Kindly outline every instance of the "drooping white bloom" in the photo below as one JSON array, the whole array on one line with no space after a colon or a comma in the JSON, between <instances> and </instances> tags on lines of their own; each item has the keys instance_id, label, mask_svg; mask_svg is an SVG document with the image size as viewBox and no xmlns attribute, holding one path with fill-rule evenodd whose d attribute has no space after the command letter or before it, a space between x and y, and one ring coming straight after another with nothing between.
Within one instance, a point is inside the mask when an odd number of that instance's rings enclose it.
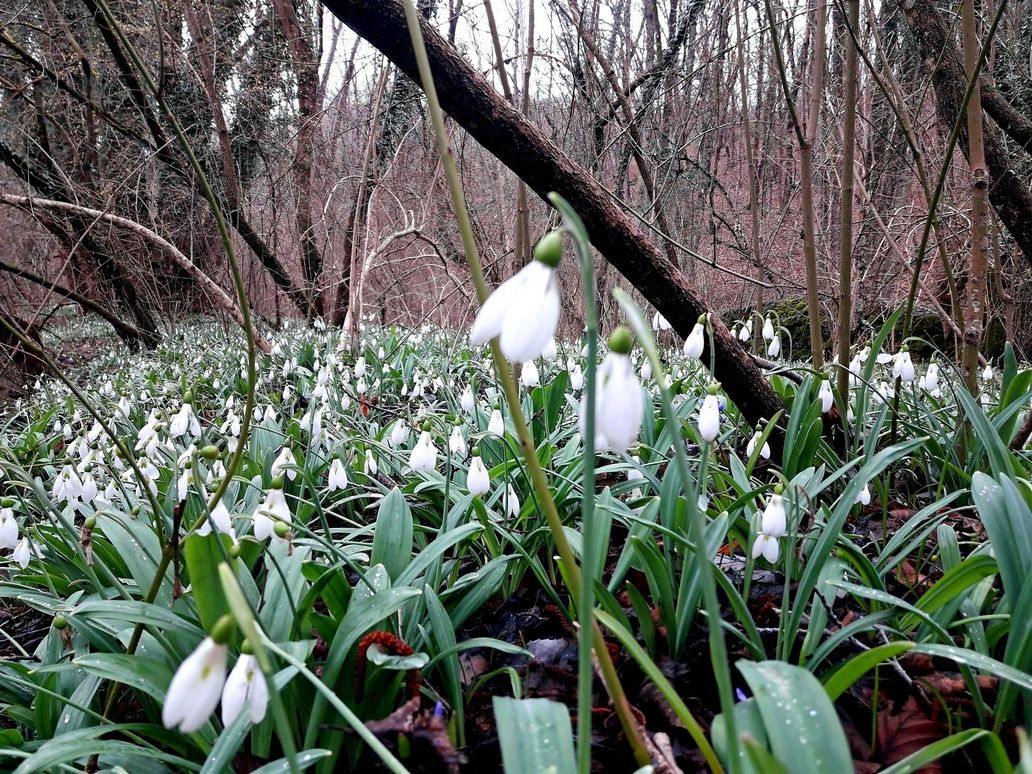
<instances>
[{"instance_id":1,"label":"drooping white bloom","mask_svg":"<svg viewBox=\"0 0 1032 774\"><path fill-rule=\"evenodd\" d=\"M330 465L328 475L328 491L332 492L346 488L349 482L345 466L340 458L334 458Z\"/></svg>"},{"instance_id":2,"label":"drooping white bloom","mask_svg":"<svg viewBox=\"0 0 1032 774\"><path fill-rule=\"evenodd\" d=\"M14 550L12 554L12 558L23 570L27 567L31 558L31 547L27 537L23 537Z\"/></svg>"},{"instance_id":3,"label":"drooping white bloom","mask_svg":"<svg viewBox=\"0 0 1032 774\"><path fill-rule=\"evenodd\" d=\"M285 477L290 480L294 480L297 475L296 464L296 460L292 451L289 447L283 447L277 457L272 464L270 473L272 477Z\"/></svg>"},{"instance_id":4,"label":"drooping white bloom","mask_svg":"<svg viewBox=\"0 0 1032 774\"><path fill-rule=\"evenodd\" d=\"M915 376L915 369L908 350L903 349L894 356L892 374L894 378L898 378L904 383L908 383L914 380Z\"/></svg>"},{"instance_id":5,"label":"drooping white bloom","mask_svg":"<svg viewBox=\"0 0 1032 774\"><path fill-rule=\"evenodd\" d=\"M373 454L371 449L367 449L365 453L365 459L363 468L363 472L368 476L376 476L378 472L378 464Z\"/></svg>"},{"instance_id":6,"label":"drooping white bloom","mask_svg":"<svg viewBox=\"0 0 1032 774\"><path fill-rule=\"evenodd\" d=\"M640 376L643 381L648 381L652 376L652 366L650 361L646 358L643 362L640 368L639 372Z\"/></svg>"},{"instance_id":7,"label":"drooping white bloom","mask_svg":"<svg viewBox=\"0 0 1032 774\"><path fill-rule=\"evenodd\" d=\"M534 388L540 386L540 378L538 369L534 361L528 360L522 364L520 380L523 385L529 388Z\"/></svg>"},{"instance_id":8,"label":"drooping white bloom","mask_svg":"<svg viewBox=\"0 0 1032 774\"><path fill-rule=\"evenodd\" d=\"M475 345L483 344L497 336L502 353L512 362L526 362L539 357L555 333L560 313L560 300L553 268L538 260L533 260L515 275L501 284L481 306L470 332L470 344Z\"/></svg>"},{"instance_id":9,"label":"drooping white bloom","mask_svg":"<svg viewBox=\"0 0 1032 774\"><path fill-rule=\"evenodd\" d=\"M500 409L494 409L489 420L488 427L488 432L495 435L500 436L504 435L504 421Z\"/></svg>"},{"instance_id":10,"label":"drooping white bloom","mask_svg":"<svg viewBox=\"0 0 1032 774\"><path fill-rule=\"evenodd\" d=\"M553 335L548 342L542 352L541 357L545 360L551 362L558 356L558 350L556 341Z\"/></svg>"},{"instance_id":11,"label":"drooping white bloom","mask_svg":"<svg viewBox=\"0 0 1032 774\"><path fill-rule=\"evenodd\" d=\"M937 397L939 381L939 368L936 362L931 362L924 375L918 381L919 386L926 391Z\"/></svg>"},{"instance_id":12,"label":"drooping white bloom","mask_svg":"<svg viewBox=\"0 0 1032 774\"><path fill-rule=\"evenodd\" d=\"M201 728L215 709L221 696L226 674L227 646L217 643L210 637L206 637L196 649L180 665L170 683L162 711L162 720L166 728L176 728L183 733L191 733Z\"/></svg>"},{"instance_id":13,"label":"drooping white bloom","mask_svg":"<svg viewBox=\"0 0 1032 774\"><path fill-rule=\"evenodd\" d=\"M575 364L570 373L570 388L576 391L580 391L584 386L584 376L581 368L579 364Z\"/></svg>"},{"instance_id":14,"label":"drooping white bloom","mask_svg":"<svg viewBox=\"0 0 1032 774\"><path fill-rule=\"evenodd\" d=\"M456 455L461 458L465 457L467 453L467 444L460 425L455 424L449 438L449 449L451 453Z\"/></svg>"},{"instance_id":15,"label":"drooping white bloom","mask_svg":"<svg viewBox=\"0 0 1032 774\"><path fill-rule=\"evenodd\" d=\"M683 352L686 357L697 360L702 356L705 344L705 329L702 323L696 323L686 339L683 346Z\"/></svg>"},{"instance_id":16,"label":"drooping white bloom","mask_svg":"<svg viewBox=\"0 0 1032 774\"><path fill-rule=\"evenodd\" d=\"M179 410L172 418L169 425L169 433L172 438L177 438L187 433L195 438L199 436L201 431L199 421L196 416L190 403L184 402Z\"/></svg>"},{"instance_id":17,"label":"drooping white bloom","mask_svg":"<svg viewBox=\"0 0 1032 774\"><path fill-rule=\"evenodd\" d=\"M362 379L365 375L367 371L367 364L364 356L360 356L356 361L354 367L354 374L357 379Z\"/></svg>"},{"instance_id":18,"label":"drooping white bloom","mask_svg":"<svg viewBox=\"0 0 1032 774\"><path fill-rule=\"evenodd\" d=\"M409 463L409 468L414 472L428 472L435 469L437 461L438 451L433 442L432 436L429 431L423 430L417 443L410 454Z\"/></svg>"},{"instance_id":19,"label":"drooping white bloom","mask_svg":"<svg viewBox=\"0 0 1032 774\"><path fill-rule=\"evenodd\" d=\"M595 419L595 443L600 448L609 448L618 453L626 451L636 439L640 429L644 411L641 386L634 372L629 355L610 350L598 371ZM586 401L581 402L581 425L583 429L586 417Z\"/></svg>"},{"instance_id":20,"label":"drooping white bloom","mask_svg":"<svg viewBox=\"0 0 1032 774\"><path fill-rule=\"evenodd\" d=\"M207 535L211 533L213 528L217 532L229 535L236 541L236 536L232 524L231 516L227 507L224 502L224 498L220 498L219 502L215 506L211 511L209 516L201 525L197 530L198 535ZM204 498L208 498L207 492L204 492Z\"/></svg>"},{"instance_id":21,"label":"drooping white bloom","mask_svg":"<svg viewBox=\"0 0 1032 774\"><path fill-rule=\"evenodd\" d=\"M406 442L410 434L410 428L407 422L399 417L392 426L391 432L388 441L392 448L398 448Z\"/></svg>"},{"instance_id":22,"label":"drooping white bloom","mask_svg":"<svg viewBox=\"0 0 1032 774\"><path fill-rule=\"evenodd\" d=\"M994 372L993 368L991 364L987 364L983 370L981 374L981 378L986 381L991 381L994 377Z\"/></svg>"},{"instance_id":23,"label":"drooping white bloom","mask_svg":"<svg viewBox=\"0 0 1032 774\"><path fill-rule=\"evenodd\" d=\"M460 400L461 408L467 413L471 414L475 407L475 398L470 386L466 385L461 395Z\"/></svg>"},{"instance_id":24,"label":"drooping white bloom","mask_svg":"<svg viewBox=\"0 0 1032 774\"><path fill-rule=\"evenodd\" d=\"M747 457L751 457L753 454L759 441L762 436L762 431L757 430L748 443L746 450ZM764 442L759 454L759 457L770 460L771 452L769 444L770 443Z\"/></svg>"},{"instance_id":25,"label":"drooping white bloom","mask_svg":"<svg viewBox=\"0 0 1032 774\"><path fill-rule=\"evenodd\" d=\"M780 337L775 337L771 339L767 349L767 355L771 358L776 358L780 355L781 349L781 342Z\"/></svg>"},{"instance_id":26,"label":"drooping white bloom","mask_svg":"<svg viewBox=\"0 0 1032 774\"><path fill-rule=\"evenodd\" d=\"M872 495L870 490L869 483L865 483L863 488L858 495L856 502L861 505L866 506L870 504L872 499Z\"/></svg>"},{"instance_id":27,"label":"drooping white bloom","mask_svg":"<svg viewBox=\"0 0 1032 774\"><path fill-rule=\"evenodd\" d=\"M766 341L772 341L776 336L772 318L768 316L765 319L762 331L762 338Z\"/></svg>"},{"instance_id":28,"label":"drooping white bloom","mask_svg":"<svg viewBox=\"0 0 1032 774\"><path fill-rule=\"evenodd\" d=\"M661 313L657 311L652 320L652 327L654 331L663 331L670 330L672 326L666 318Z\"/></svg>"},{"instance_id":29,"label":"drooping white bloom","mask_svg":"<svg viewBox=\"0 0 1032 774\"><path fill-rule=\"evenodd\" d=\"M716 395L712 394L707 394L699 411L697 426L701 437L706 441L712 441L716 439L719 434L720 426L720 408L719 401Z\"/></svg>"},{"instance_id":30,"label":"drooping white bloom","mask_svg":"<svg viewBox=\"0 0 1032 774\"><path fill-rule=\"evenodd\" d=\"M776 538L785 535L787 530L787 518L782 494L772 494L762 515L760 531L764 534Z\"/></svg>"},{"instance_id":31,"label":"drooping white bloom","mask_svg":"<svg viewBox=\"0 0 1032 774\"><path fill-rule=\"evenodd\" d=\"M834 401L834 396L830 381L827 379L823 379L819 388L818 396L821 401L822 411L824 413L828 413L832 408Z\"/></svg>"},{"instance_id":32,"label":"drooping white bloom","mask_svg":"<svg viewBox=\"0 0 1032 774\"><path fill-rule=\"evenodd\" d=\"M510 482L507 486L505 498L506 504L506 513L512 518L518 518L520 511L520 502L516 492Z\"/></svg>"},{"instance_id":33,"label":"drooping white bloom","mask_svg":"<svg viewBox=\"0 0 1032 774\"><path fill-rule=\"evenodd\" d=\"M267 684L254 656L250 654L241 654L226 680L221 696L222 700L222 709L221 714L224 726L228 726L238 717L246 702L249 702L249 713L253 724L260 723L265 717L269 697Z\"/></svg>"},{"instance_id":34,"label":"drooping white bloom","mask_svg":"<svg viewBox=\"0 0 1032 774\"><path fill-rule=\"evenodd\" d=\"M475 496L486 494L490 489L490 476L480 457L475 455L471 460L466 481L468 493Z\"/></svg>"},{"instance_id":35,"label":"drooping white bloom","mask_svg":"<svg viewBox=\"0 0 1032 774\"><path fill-rule=\"evenodd\" d=\"M0 508L0 548L5 549L14 549L18 544L18 525L14 515L13 508Z\"/></svg>"},{"instance_id":36,"label":"drooping white bloom","mask_svg":"<svg viewBox=\"0 0 1032 774\"><path fill-rule=\"evenodd\" d=\"M738 337L739 341L743 343L748 342L752 336L752 321L750 318L743 327L739 330Z\"/></svg>"},{"instance_id":37,"label":"drooping white bloom","mask_svg":"<svg viewBox=\"0 0 1032 774\"><path fill-rule=\"evenodd\" d=\"M268 491L264 500L259 506L255 513L254 520L254 536L257 540L262 541L274 535L274 528L276 523L281 521L290 524L293 519L282 489L274 488Z\"/></svg>"},{"instance_id":38,"label":"drooping white bloom","mask_svg":"<svg viewBox=\"0 0 1032 774\"><path fill-rule=\"evenodd\" d=\"M779 542L777 538L760 532L757 536L752 548L752 557L755 559L762 555L765 559L771 563L776 563L780 554Z\"/></svg>"}]
</instances>

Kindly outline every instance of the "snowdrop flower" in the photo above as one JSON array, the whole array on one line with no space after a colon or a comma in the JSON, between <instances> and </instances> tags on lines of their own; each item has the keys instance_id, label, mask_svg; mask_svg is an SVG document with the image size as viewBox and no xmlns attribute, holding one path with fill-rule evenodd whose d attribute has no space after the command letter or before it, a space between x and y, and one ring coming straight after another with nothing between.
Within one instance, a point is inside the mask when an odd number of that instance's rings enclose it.
<instances>
[{"instance_id":1,"label":"snowdrop flower","mask_svg":"<svg viewBox=\"0 0 1032 774\"><path fill-rule=\"evenodd\" d=\"M629 355L632 343L630 331L622 326L615 329L609 340L609 352L598 371L595 412L595 442L601 448L609 448L618 453L626 451L636 439L640 429L644 411L641 386L635 375ZM581 429L586 426L586 400L581 403Z\"/></svg>"},{"instance_id":2,"label":"snowdrop flower","mask_svg":"<svg viewBox=\"0 0 1032 774\"><path fill-rule=\"evenodd\" d=\"M535 363L531 360L522 363L520 380L522 384L528 388L534 388L540 386L540 378L538 369Z\"/></svg>"},{"instance_id":3,"label":"snowdrop flower","mask_svg":"<svg viewBox=\"0 0 1032 774\"><path fill-rule=\"evenodd\" d=\"M640 378L644 381L648 381L652 376L652 366L650 361L646 358L642 364L639 371Z\"/></svg>"},{"instance_id":4,"label":"snowdrop flower","mask_svg":"<svg viewBox=\"0 0 1032 774\"><path fill-rule=\"evenodd\" d=\"M981 373L981 378L985 381L991 381L994 377L994 372L993 368L991 364L987 364Z\"/></svg>"},{"instance_id":5,"label":"snowdrop flower","mask_svg":"<svg viewBox=\"0 0 1032 774\"><path fill-rule=\"evenodd\" d=\"M556 341L554 335L548 342L542 352L541 357L547 361L551 362L558 356L558 350Z\"/></svg>"},{"instance_id":6,"label":"snowdrop flower","mask_svg":"<svg viewBox=\"0 0 1032 774\"><path fill-rule=\"evenodd\" d=\"M413 472L428 472L435 469L437 461L438 451L431 436L429 422L423 425L423 430L417 443L410 454L409 467Z\"/></svg>"},{"instance_id":7,"label":"snowdrop flower","mask_svg":"<svg viewBox=\"0 0 1032 774\"><path fill-rule=\"evenodd\" d=\"M781 349L781 342L780 337L775 336L775 337L771 339L767 349L767 354L769 358L776 358L780 355Z\"/></svg>"},{"instance_id":8,"label":"snowdrop flower","mask_svg":"<svg viewBox=\"0 0 1032 774\"><path fill-rule=\"evenodd\" d=\"M579 391L583 389L584 385L584 376L581 368L579 364L575 364L572 370L570 370L570 387L575 391Z\"/></svg>"},{"instance_id":9,"label":"snowdrop flower","mask_svg":"<svg viewBox=\"0 0 1032 774\"><path fill-rule=\"evenodd\" d=\"M399 417L392 426L391 432L388 439L389 443L392 448L398 448L406 442L410 434L410 428L407 422Z\"/></svg>"},{"instance_id":10,"label":"snowdrop flower","mask_svg":"<svg viewBox=\"0 0 1032 774\"><path fill-rule=\"evenodd\" d=\"M506 511L508 516L515 519L519 516L521 508L520 507L520 501L511 483L507 485L505 500L506 500Z\"/></svg>"},{"instance_id":11,"label":"snowdrop flower","mask_svg":"<svg viewBox=\"0 0 1032 774\"><path fill-rule=\"evenodd\" d=\"M331 492L347 488L349 482L345 466L340 458L334 458L330 465L328 476L327 490Z\"/></svg>"},{"instance_id":12,"label":"snowdrop flower","mask_svg":"<svg viewBox=\"0 0 1032 774\"><path fill-rule=\"evenodd\" d=\"M766 341L772 341L776 336L772 318L768 315L765 319L762 331L762 338Z\"/></svg>"},{"instance_id":13,"label":"snowdrop flower","mask_svg":"<svg viewBox=\"0 0 1032 774\"><path fill-rule=\"evenodd\" d=\"M717 394L717 385L710 386L707 394L704 399L698 415L697 426L700 436L706 441L714 441L719 434L720 426L720 406Z\"/></svg>"},{"instance_id":14,"label":"snowdrop flower","mask_svg":"<svg viewBox=\"0 0 1032 774\"><path fill-rule=\"evenodd\" d=\"M666 318L661 313L657 311L653 317L652 322L652 327L654 331L663 331L670 330L672 326Z\"/></svg>"},{"instance_id":15,"label":"snowdrop flower","mask_svg":"<svg viewBox=\"0 0 1032 774\"><path fill-rule=\"evenodd\" d=\"M360 356L356 361L354 367L354 374L356 378L360 380L365 376L367 369L366 361L364 356Z\"/></svg>"},{"instance_id":16,"label":"snowdrop flower","mask_svg":"<svg viewBox=\"0 0 1032 774\"><path fill-rule=\"evenodd\" d=\"M856 502L862 506L866 506L870 504L872 499L869 483L865 483L863 488L858 495Z\"/></svg>"},{"instance_id":17,"label":"snowdrop flower","mask_svg":"<svg viewBox=\"0 0 1032 774\"><path fill-rule=\"evenodd\" d=\"M554 231L544 237L535 248L533 260L516 274L501 284L481 306L470 332L470 343L476 346L498 337L502 353L512 362L526 362L539 357L555 334L560 312L560 300L554 271L561 258L562 237L560 232Z\"/></svg>"},{"instance_id":18,"label":"snowdrop flower","mask_svg":"<svg viewBox=\"0 0 1032 774\"><path fill-rule=\"evenodd\" d=\"M690 359L699 360L702 356L705 344L705 315L702 315L685 340L683 347L683 354Z\"/></svg>"},{"instance_id":19,"label":"snowdrop flower","mask_svg":"<svg viewBox=\"0 0 1032 774\"><path fill-rule=\"evenodd\" d=\"M178 438L188 433L195 438L199 436L201 432L199 422L188 399L182 404L180 409L172 418L169 425L169 433L172 438ZM189 398L189 391L186 396Z\"/></svg>"},{"instance_id":20,"label":"snowdrop flower","mask_svg":"<svg viewBox=\"0 0 1032 774\"><path fill-rule=\"evenodd\" d=\"M898 378L904 383L908 383L913 381L915 377L915 369L908 350L905 345L893 358L893 367L892 372L893 378Z\"/></svg>"},{"instance_id":21,"label":"snowdrop flower","mask_svg":"<svg viewBox=\"0 0 1032 774\"><path fill-rule=\"evenodd\" d=\"M270 473L273 478L278 477L285 477L290 480L294 480L297 475L296 464L296 460L292 451L289 447L283 447L277 457L272 464Z\"/></svg>"},{"instance_id":22,"label":"snowdrop flower","mask_svg":"<svg viewBox=\"0 0 1032 774\"><path fill-rule=\"evenodd\" d=\"M771 496L763 513L761 520L760 533L776 538L787 534L787 518L783 498L781 484L775 486L774 492Z\"/></svg>"},{"instance_id":23,"label":"snowdrop flower","mask_svg":"<svg viewBox=\"0 0 1032 774\"><path fill-rule=\"evenodd\" d=\"M162 711L162 721L166 728L177 729L183 733L191 733L201 728L215 709L221 696L226 677L227 643L232 632L232 619L225 615L215 626L212 635L205 638L191 654L180 665L173 677L168 689Z\"/></svg>"},{"instance_id":24,"label":"snowdrop flower","mask_svg":"<svg viewBox=\"0 0 1032 774\"><path fill-rule=\"evenodd\" d=\"M222 701L221 715L224 727L232 724L242 711L245 704L249 702L249 712L252 724L260 723L265 717L269 697L267 684L255 657L249 653L242 653L227 678L221 695Z\"/></svg>"},{"instance_id":25,"label":"snowdrop flower","mask_svg":"<svg viewBox=\"0 0 1032 774\"><path fill-rule=\"evenodd\" d=\"M503 436L505 431L503 418L500 410L496 408L492 412L488 425L488 432L494 435Z\"/></svg>"},{"instance_id":26,"label":"snowdrop flower","mask_svg":"<svg viewBox=\"0 0 1032 774\"><path fill-rule=\"evenodd\" d=\"M368 476L376 476L378 472L378 464L371 449L367 449L365 453L365 459L363 468L363 472Z\"/></svg>"},{"instance_id":27,"label":"snowdrop flower","mask_svg":"<svg viewBox=\"0 0 1032 774\"><path fill-rule=\"evenodd\" d=\"M769 562L773 564L777 562L780 554L779 542L777 538L765 534L761 532L758 535L753 545L751 554L754 559L762 556Z\"/></svg>"},{"instance_id":28,"label":"snowdrop flower","mask_svg":"<svg viewBox=\"0 0 1032 774\"><path fill-rule=\"evenodd\" d=\"M232 520L229 511L224 502L224 498L220 498L219 502L211 509L209 517L198 528L196 534L203 536L211 533L213 528L220 533L230 535L234 542L236 542L236 536L232 524ZM207 492L203 492L205 499L209 498Z\"/></svg>"},{"instance_id":29,"label":"snowdrop flower","mask_svg":"<svg viewBox=\"0 0 1032 774\"><path fill-rule=\"evenodd\" d=\"M14 515L13 509L9 507L2 507L0 510L0 548L9 549L15 548L18 544L18 525Z\"/></svg>"},{"instance_id":30,"label":"snowdrop flower","mask_svg":"<svg viewBox=\"0 0 1032 774\"><path fill-rule=\"evenodd\" d=\"M273 487L269 489L264 500L259 506L254 517L254 537L260 541L264 541L275 534L275 526L277 522L291 523L292 517L282 488L275 486L278 482L273 481Z\"/></svg>"},{"instance_id":31,"label":"snowdrop flower","mask_svg":"<svg viewBox=\"0 0 1032 774\"><path fill-rule=\"evenodd\" d=\"M466 483L469 494L476 496L485 495L490 489L490 476L475 448L474 455L471 460L467 476Z\"/></svg>"},{"instance_id":32,"label":"snowdrop flower","mask_svg":"<svg viewBox=\"0 0 1032 774\"><path fill-rule=\"evenodd\" d=\"M745 343L751 339L752 335L752 320L750 317L739 331L738 338L740 342Z\"/></svg>"},{"instance_id":33,"label":"snowdrop flower","mask_svg":"<svg viewBox=\"0 0 1032 774\"><path fill-rule=\"evenodd\" d=\"M14 550L12 554L12 559L24 570L28 565L31 558L31 547L27 537L23 537Z\"/></svg>"},{"instance_id":34,"label":"snowdrop flower","mask_svg":"<svg viewBox=\"0 0 1032 774\"><path fill-rule=\"evenodd\" d=\"M475 398L470 386L466 385L461 395L460 400L461 407L466 413L470 414L474 411L475 405Z\"/></svg>"},{"instance_id":35,"label":"snowdrop flower","mask_svg":"<svg viewBox=\"0 0 1032 774\"><path fill-rule=\"evenodd\" d=\"M461 458L465 458L467 451L467 444L465 438L462 433L461 425L455 424L449 438L449 449L451 453L456 455Z\"/></svg>"},{"instance_id":36,"label":"snowdrop flower","mask_svg":"<svg viewBox=\"0 0 1032 774\"><path fill-rule=\"evenodd\" d=\"M937 397L939 380L939 366L934 362L930 363L924 376L920 379L918 383L921 388Z\"/></svg>"},{"instance_id":37,"label":"snowdrop flower","mask_svg":"<svg viewBox=\"0 0 1032 774\"><path fill-rule=\"evenodd\" d=\"M828 413L832 408L834 401L834 397L830 381L827 379L823 379L819 389L818 396L821 402L823 413Z\"/></svg>"},{"instance_id":38,"label":"snowdrop flower","mask_svg":"<svg viewBox=\"0 0 1032 774\"><path fill-rule=\"evenodd\" d=\"M747 445L746 452L747 457L751 458L762 435L762 431L757 429ZM765 441L760 450L759 457L768 460L770 459L771 452L769 444Z\"/></svg>"}]
</instances>

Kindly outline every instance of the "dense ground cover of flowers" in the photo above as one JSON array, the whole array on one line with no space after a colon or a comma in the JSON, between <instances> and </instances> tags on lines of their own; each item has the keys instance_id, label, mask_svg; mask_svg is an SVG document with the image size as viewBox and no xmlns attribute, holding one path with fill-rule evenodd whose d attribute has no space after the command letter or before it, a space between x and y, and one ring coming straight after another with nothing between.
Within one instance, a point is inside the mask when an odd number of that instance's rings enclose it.
<instances>
[{"instance_id":1,"label":"dense ground cover of flowers","mask_svg":"<svg viewBox=\"0 0 1032 774\"><path fill-rule=\"evenodd\" d=\"M788 409L783 434L744 422L699 362L707 332L704 319L682 344L655 321L664 373L623 333L598 360L594 455L584 455L582 399L590 364L584 341L527 340L528 323L489 308L472 345L462 332L363 327L357 346L322 326L290 325L273 335L250 396L238 336L203 321L183 325L153 353L110 351L68 375L79 396L59 378L43 378L28 397L6 407L0 427L0 654L0 749L11 769L42 770L208 771L302 769L472 770L504 756L509 770L536 770L519 755L572 756L570 721L561 702L506 702L502 696L555 698L577 708L576 594L557 547L484 340L500 333L502 348L523 360L518 399L566 539L594 590L597 615L652 759L674 766L757 771L909 770L945 756L948 765L1009 772L1026 747L1032 629L1032 537L1028 454L1007 448L1026 411L1032 376L1012 358L982 374L982 399L971 398L949 368L884 349L893 321L855 351L845 418L826 376L785 364L768 375ZM597 766L616 771L634 767L620 724L607 717L614 688L607 674L590 695ZM720 657L732 661L734 738L720 694ZM782 354L776 320L759 320L766 355ZM909 747L899 744L901 717L924 723ZM251 426L232 477L226 473L249 410ZM593 492L584 489L586 463L595 467ZM743 342L752 338L751 322L735 327ZM704 612L719 604L720 627Z\"/></svg>"}]
</instances>

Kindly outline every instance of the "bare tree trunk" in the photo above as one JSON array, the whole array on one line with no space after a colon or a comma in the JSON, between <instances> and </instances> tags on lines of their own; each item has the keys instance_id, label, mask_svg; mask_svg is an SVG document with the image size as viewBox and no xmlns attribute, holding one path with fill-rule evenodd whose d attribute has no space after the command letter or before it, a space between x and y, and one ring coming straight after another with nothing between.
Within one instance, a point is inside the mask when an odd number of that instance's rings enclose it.
<instances>
[{"instance_id":1,"label":"bare tree trunk","mask_svg":"<svg viewBox=\"0 0 1032 774\"><path fill-rule=\"evenodd\" d=\"M961 372L969 392L977 398L978 356L983 331L984 309L987 286L988 249L987 241L988 215L987 189L988 181L983 140L983 118L979 80L976 75L979 53L979 46L973 0L962 0L962 30L965 73L969 82L975 81L967 109L968 155L970 171L971 217L971 247L965 296L964 331L961 361Z\"/></svg>"},{"instance_id":2,"label":"bare tree trunk","mask_svg":"<svg viewBox=\"0 0 1032 774\"><path fill-rule=\"evenodd\" d=\"M273 0L290 53L297 83L298 107L296 148L292 168L292 173L295 197L295 221L301 248L302 268L309 300L311 314L321 316L323 312L322 296L319 290L319 283L322 270L322 257L315 237L312 221L313 182L312 173L315 137L319 112L319 59L314 52L308 35L299 22L292 0Z\"/></svg>"},{"instance_id":3,"label":"bare tree trunk","mask_svg":"<svg viewBox=\"0 0 1032 774\"><path fill-rule=\"evenodd\" d=\"M602 185L562 153L514 107L497 94L473 68L424 21L422 32L443 108L483 146L516 173L542 198L554 190L569 201L583 219L593 245L668 319L679 333L686 336L701 314L710 312L700 295L674 263L664 256L617 206ZM716 376L747 418L753 422L770 417L783 408L780 398L717 316L713 314ZM327 8L414 78L418 76L403 8L396 0L327 0Z\"/></svg>"},{"instance_id":4,"label":"bare tree trunk","mask_svg":"<svg viewBox=\"0 0 1032 774\"><path fill-rule=\"evenodd\" d=\"M840 395L848 397L849 379L848 367L852 328L852 313L853 235L855 134L857 106L857 44L846 36L845 76L842 132L843 136L842 185L841 199L838 304L838 339L837 354L840 367L837 374L837 385ZM844 23L858 34L859 30L859 0L845 0Z\"/></svg>"}]
</instances>

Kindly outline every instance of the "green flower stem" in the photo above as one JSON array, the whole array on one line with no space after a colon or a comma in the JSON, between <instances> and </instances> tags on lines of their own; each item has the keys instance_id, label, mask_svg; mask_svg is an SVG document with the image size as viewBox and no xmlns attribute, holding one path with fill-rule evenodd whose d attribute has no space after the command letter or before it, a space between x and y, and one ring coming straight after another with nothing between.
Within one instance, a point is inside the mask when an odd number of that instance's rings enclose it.
<instances>
[{"instance_id":1,"label":"green flower stem","mask_svg":"<svg viewBox=\"0 0 1032 774\"><path fill-rule=\"evenodd\" d=\"M709 636L710 656L717 682L721 708L725 722L730 774L739 774L742 769L734 711L734 700L728 655L721 622L721 612L713 573L718 571L705 548L705 516L695 507L688 510L696 516L688 522L689 540L694 548L702 582L702 592ZM670 391L666 384L664 367L651 333L639 308L626 292L618 288L613 291L652 365L654 377L657 381L664 417L670 428L680 428L680 421L673 407ZM674 442L674 458L683 483L691 481L686 452L680 434L676 432ZM704 458L710 454L711 443L703 443L701 452Z\"/></svg>"},{"instance_id":2,"label":"green flower stem","mask_svg":"<svg viewBox=\"0 0 1032 774\"><path fill-rule=\"evenodd\" d=\"M452 200L455 215L479 301L483 303L489 294L477 251L471 222L468 214L454 157L450 150L441 109L433 81L416 10L411 0L402 0L415 55ZM496 371L503 388L520 445L540 507L544 511L573 599L581 600L581 574L566 536L531 435L523 415L517 387L509 365L501 353L497 340L492 340L491 349ZM644 766L651 762L641 731L627 701L598 623L592 620L593 637L596 656L616 712L639 765Z\"/></svg>"}]
</instances>

